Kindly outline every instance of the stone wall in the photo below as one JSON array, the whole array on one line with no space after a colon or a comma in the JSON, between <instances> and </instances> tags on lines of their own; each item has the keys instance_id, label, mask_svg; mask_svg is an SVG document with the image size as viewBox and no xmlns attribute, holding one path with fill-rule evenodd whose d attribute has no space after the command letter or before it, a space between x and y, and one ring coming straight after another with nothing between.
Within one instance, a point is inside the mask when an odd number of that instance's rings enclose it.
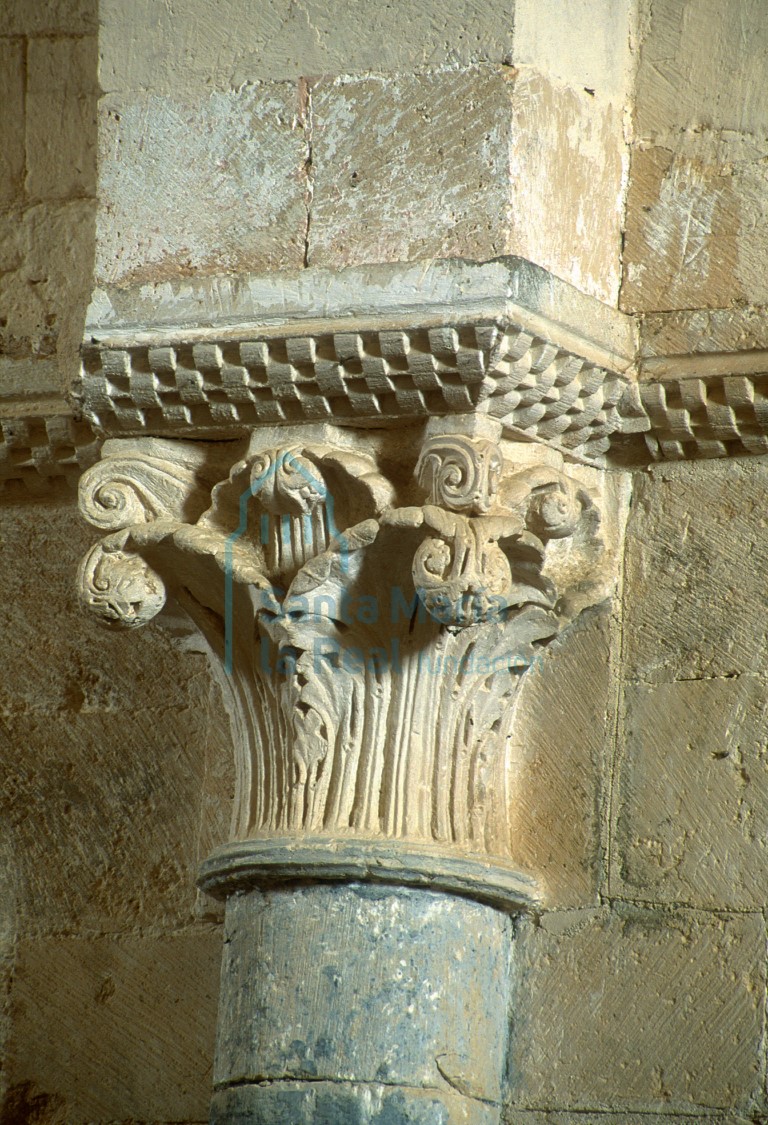
<instances>
[{"instance_id":1,"label":"stone wall","mask_svg":"<svg viewBox=\"0 0 768 1125\"><path fill-rule=\"evenodd\" d=\"M2 632L8 643L6 668L0 687L0 816L3 826L2 966L4 974L3 1122L200 1121L207 1119L221 950L220 918L213 903L196 896L195 877L199 860L226 837L232 794L232 766L226 721L208 675L205 657L190 644L185 626L146 631L137 647L134 636L94 629L77 604L73 582L78 556L93 538L79 523L71 497L46 502L4 505L0 511L0 569L3 575Z\"/></svg>"},{"instance_id":2,"label":"stone wall","mask_svg":"<svg viewBox=\"0 0 768 1125\"><path fill-rule=\"evenodd\" d=\"M595 813L603 849L596 849L597 890L522 927L518 990L513 1009L512 1122L604 1121L598 1110L613 1109L610 1121L683 1121L765 1121L765 998L766 764L765 599L763 591L765 524L760 502L767 475L763 459L658 466L636 475L627 533L621 610L612 619L614 675L600 722L588 725L602 734L603 803ZM565 759L571 710L564 711L549 753L553 775ZM579 692L584 690L588 666L580 665ZM588 745L577 720L575 742Z\"/></svg>"},{"instance_id":3,"label":"stone wall","mask_svg":"<svg viewBox=\"0 0 768 1125\"><path fill-rule=\"evenodd\" d=\"M576 3L567 27L553 14L550 36L536 30L547 21L539 3L478 3L456 0L442 5L311 2L299 5L273 0L255 12L234 0L214 8L200 0L184 0L167 9L152 0L127 6L122 0L105 0L101 7L100 200L96 276L100 285L162 280L203 272L260 272L309 264L336 268L355 263L461 257L483 260L507 253L527 257L607 301L616 302L620 277L620 230L626 174L626 146L622 130L631 74L629 0ZM560 218L554 238L546 216L555 210Z\"/></svg>"}]
</instances>

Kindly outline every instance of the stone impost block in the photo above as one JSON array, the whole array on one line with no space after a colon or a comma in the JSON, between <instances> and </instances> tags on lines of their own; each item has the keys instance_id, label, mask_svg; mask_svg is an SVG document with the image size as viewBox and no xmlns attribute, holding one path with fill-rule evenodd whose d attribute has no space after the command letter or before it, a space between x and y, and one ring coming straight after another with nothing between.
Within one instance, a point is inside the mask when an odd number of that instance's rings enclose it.
<instances>
[{"instance_id":1,"label":"stone impost block","mask_svg":"<svg viewBox=\"0 0 768 1125\"><path fill-rule=\"evenodd\" d=\"M764 928L762 914L717 915L623 907L612 911L589 911L544 915L540 925L524 924L517 939L511 1056L511 1106L579 1112L609 1106L614 1112L682 1114L703 1122L713 1110L728 1110L730 1122L760 1094L764 993Z\"/></svg>"},{"instance_id":2,"label":"stone impost block","mask_svg":"<svg viewBox=\"0 0 768 1125\"><path fill-rule=\"evenodd\" d=\"M488 66L407 77L322 80L312 90L313 197L309 238L309 258L312 265L339 266L351 264L454 256L483 260L508 252L509 152L514 71Z\"/></svg>"},{"instance_id":3,"label":"stone impost block","mask_svg":"<svg viewBox=\"0 0 768 1125\"><path fill-rule=\"evenodd\" d=\"M514 85L509 155L508 252L522 255L608 304L615 305L619 294L626 155L622 129L622 105L595 99L588 90L552 83L533 71L522 70Z\"/></svg>"},{"instance_id":4,"label":"stone impost block","mask_svg":"<svg viewBox=\"0 0 768 1125\"><path fill-rule=\"evenodd\" d=\"M191 91L208 86L223 89L258 80L298 80L301 76L342 73L407 73L426 67L459 66L478 61L502 62L511 56L513 37L513 11L503 0L486 3L469 3L465 0L447 0L438 6L413 2L388 6L373 0L309 0L298 7L289 0L263 0L256 11L235 0L224 0L213 9L190 0L175 3L172 11L158 6L151 0L134 0L129 11L119 0L102 0L100 11L104 27L104 74L108 88L123 91L153 88L166 92Z\"/></svg>"},{"instance_id":5,"label":"stone impost block","mask_svg":"<svg viewBox=\"0 0 768 1125\"><path fill-rule=\"evenodd\" d=\"M483 260L507 253L522 254L589 293L612 303L618 294L620 225L622 212L623 146L620 109L594 101L587 93L552 84L536 74L488 65L400 78L339 79L319 82L311 91L313 195L309 236L309 260L316 265L339 266L372 261L391 261L453 256Z\"/></svg>"},{"instance_id":6,"label":"stone impost block","mask_svg":"<svg viewBox=\"0 0 768 1125\"><path fill-rule=\"evenodd\" d=\"M245 273L253 269L271 271L302 265L306 220L304 164L308 156L295 88L287 85L248 85L238 91L214 92L187 102L153 93L131 100L112 95L102 100L100 132L101 164L99 191L101 206L97 229L96 283L160 281L209 272Z\"/></svg>"}]
</instances>

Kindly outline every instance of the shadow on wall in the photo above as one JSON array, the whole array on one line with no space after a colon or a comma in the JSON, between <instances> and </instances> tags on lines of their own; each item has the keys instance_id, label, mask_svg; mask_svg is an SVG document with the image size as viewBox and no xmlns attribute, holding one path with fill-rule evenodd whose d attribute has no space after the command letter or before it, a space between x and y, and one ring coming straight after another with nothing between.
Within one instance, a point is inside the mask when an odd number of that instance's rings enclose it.
<instances>
[{"instance_id":1,"label":"shadow on wall","mask_svg":"<svg viewBox=\"0 0 768 1125\"><path fill-rule=\"evenodd\" d=\"M66 4L30 4L28 0L6 0L0 7L0 70L3 76L3 112L0 125L0 399L59 396L78 372L78 355L93 276L97 169L98 44L98 0L79 0Z\"/></svg>"}]
</instances>

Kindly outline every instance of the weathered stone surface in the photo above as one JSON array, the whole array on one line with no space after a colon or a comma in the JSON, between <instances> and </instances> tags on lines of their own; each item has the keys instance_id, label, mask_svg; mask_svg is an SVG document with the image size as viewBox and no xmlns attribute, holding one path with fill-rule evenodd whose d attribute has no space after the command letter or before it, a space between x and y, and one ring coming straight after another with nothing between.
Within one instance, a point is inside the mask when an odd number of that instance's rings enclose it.
<instances>
[{"instance_id":1,"label":"weathered stone surface","mask_svg":"<svg viewBox=\"0 0 768 1125\"><path fill-rule=\"evenodd\" d=\"M26 138L26 190L31 200L93 197L96 186L96 145L98 81L98 43L95 35L81 38L37 38L30 40L27 49Z\"/></svg>"},{"instance_id":2,"label":"weathered stone surface","mask_svg":"<svg viewBox=\"0 0 768 1125\"><path fill-rule=\"evenodd\" d=\"M765 61L768 48L768 26L761 0L743 0L734 6L724 5L717 0L640 0L640 56L636 87L636 128L642 137L653 136L665 130L679 130L713 123L732 132L761 133L768 119L768 94L765 83Z\"/></svg>"},{"instance_id":3,"label":"weathered stone surface","mask_svg":"<svg viewBox=\"0 0 768 1125\"><path fill-rule=\"evenodd\" d=\"M535 73L521 73L514 86L510 148L507 251L533 260L576 286L610 304L616 303L619 293L621 232L624 204L625 148L621 125L623 108L596 100L589 91L551 83Z\"/></svg>"},{"instance_id":4,"label":"weathered stone surface","mask_svg":"<svg viewBox=\"0 0 768 1125\"><path fill-rule=\"evenodd\" d=\"M488 66L402 78L339 79L317 83L311 96L313 193L309 234L309 261L316 265L341 266L355 263L455 256L481 259L517 252L601 299L615 301L619 282L619 239L623 192L623 141L619 127L621 111L595 102L587 93L551 84L534 74ZM558 215L553 238L552 214Z\"/></svg>"},{"instance_id":5,"label":"weathered stone surface","mask_svg":"<svg viewBox=\"0 0 768 1125\"><path fill-rule=\"evenodd\" d=\"M25 122L24 113L25 91L25 48L23 42L16 40L0 41L0 104L3 108L0 124L0 205L13 201L22 193L25 166Z\"/></svg>"},{"instance_id":6,"label":"weathered stone surface","mask_svg":"<svg viewBox=\"0 0 768 1125\"><path fill-rule=\"evenodd\" d=\"M639 324L640 356L648 370L641 372L640 377L652 377L653 365L647 361L662 357L678 357L695 353L713 363L715 358L735 371L737 362L741 371L753 360L755 371L759 371L764 362L763 352L768 351L768 318L763 307L748 306L717 309L691 309L645 314ZM743 353L736 356L728 353Z\"/></svg>"},{"instance_id":7,"label":"weathered stone surface","mask_svg":"<svg viewBox=\"0 0 768 1125\"><path fill-rule=\"evenodd\" d=\"M657 466L636 476L626 542L624 646L624 676L654 682L726 675L764 669L768 644L764 575L768 566L764 501L768 468L764 460L752 460Z\"/></svg>"},{"instance_id":8,"label":"weathered stone surface","mask_svg":"<svg viewBox=\"0 0 768 1125\"><path fill-rule=\"evenodd\" d=\"M211 1093L211 1065L222 934L217 926L162 936L68 937L21 943L13 984L13 1027L7 1060L9 1087L3 1111L9 1121L43 1121L56 1125L80 1125L106 1121L206 1122Z\"/></svg>"},{"instance_id":9,"label":"weathered stone surface","mask_svg":"<svg viewBox=\"0 0 768 1125\"><path fill-rule=\"evenodd\" d=\"M340 1083L314 1080L306 1083L286 1081L240 1086L223 1090L214 1095L210 1125L302 1125L499 1125L498 1107L477 1102L470 1104L458 1094L425 1090L393 1088L381 1083Z\"/></svg>"},{"instance_id":10,"label":"weathered stone surface","mask_svg":"<svg viewBox=\"0 0 768 1125\"><path fill-rule=\"evenodd\" d=\"M628 200L622 305L628 309L649 310L727 306L735 302L765 303L768 297L763 266L768 238L764 203L766 188L765 157L768 147L768 102L765 79L766 25L761 4L747 0L731 9L712 0L642 0L639 27L640 48L635 101L635 135ZM713 74L729 76L726 81L712 81Z\"/></svg>"},{"instance_id":11,"label":"weathered stone surface","mask_svg":"<svg viewBox=\"0 0 768 1125\"><path fill-rule=\"evenodd\" d=\"M217 1087L286 1079L316 1083L319 1079L344 1084L351 1104L366 1100L350 1088L349 1083L380 1083L400 1088L408 1101L411 1089L429 1092L439 1111L442 1092L464 1104L464 1121L489 1122L488 1105L500 1103L507 1033L507 1002L511 948L511 923L503 913L459 897L427 891L351 884L233 894L227 902L221 1008L214 1078ZM463 1120L432 1109L423 1119L431 1123Z\"/></svg>"},{"instance_id":12,"label":"weathered stone surface","mask_svg":"<svg viewBox=\"0 0 768 1125\"><path fill-rule=\"evenodd\" d=\"M310 75L365 72L409 72L423 67L454 66L479 61L505 62L509 59L512 46L513 9L505 0L450 0L440 5L412 3L385 6L373 0L304 0L299 5L288 0L267 0L254 11L233 0L212 7L195 0L183 0L168 11L149 0L133 4L130 11L118 0L101 2L105 50L104 82L107 89L124 91L153 88L167 92L210 86L221 88L241 86L245 81L295 79Z\"/></svg>"},{"instance_id":13,"label":"weathered stone surface","mask_svg":"<svg viewBox=\"0 0 768 1125\"><path fill-rule=\"evenodd\" d=\"M153 93L129 100L110 94L102 100L100 134L101 164L95 276L98 284L157 281L204 272L270 271L302 265L306 220L304 163L308 157L297 90L290 85L244 85L239 91L209 92L187 102Z\"/></svg>"},{"instance_id":14,"label":"weathered stone surface","mask_svg":"<svg viewBox=\"0 0 768 1125\"><path fill-rule=\"evenodd\" d=\"M3 311L0 320L0 352L10 360L21 361L16 372L6 365L3 370L4 392L62 393L79 370L79 351L90 287L93 249L94 204L86 199L53 204L40 204L25 209L15 208L0 215L0 305ZM44 376L30 379L29 360L50 360Z\"/></svg>"},{"instance_id":15,"label":"weathered stone surface","mask_svg":"<svg viewBox=\"0 0 768 1125\"><path fill-rule=\"evenodd\" d=\"M81 532L69 505L41 504L33 508L7 506L0 510L0 560L4 594L0 607L0 628L6 640L6 671L0 684L0 808L14 857L14 886L21 929L26 934L119 930L149 925L175 926L193 917L203 794L206 784L206 746L209 705L228 730L216 699L209 704L211 685L203 655L180 652L168 631L156 631L137 647L129 637L107 632L79 612L72 587L77 556L92 538ZM41 638L38 606L46 604L46 632ZM225 765L224 776L209 792L227 790Z\"/></svg>"},{"instance_id":16,"label":"weathered stone surface","mask_svg":"<svg viewBox=\"0 0 768 1125\"><path fill-rule=\"evenodd\" d=\"M728 1114L727 1116L704 1107L698 1107L694 1115L673 1113L656 1114L652 1113L628 1114L600 1110L593 1113L582 1111L573 1114L569 1111L508 1110L503 1119L504 1125L574 1125L574 1121L579 1125L700 1125L703 1121L711 1125L752 1125L754 1117Z\"/></svg>"},{"instance_id":17,"label":"weathered stone surface","mask_svg":"<svg viewBox=\"0 0 768 1125\"><path fill-rule=\"evenodd\" d=\"M768 715L768 694L764 680L748 673L735 678L688 681L654 685L628 684L624 692L623 750L616 785L617 823L612 849L614 868L611 885L613 895L656 902L667 901L711 908L760 909L765 905L765 871L768 864L768 764L765 759L765 732Z\"/></svg>"},{"instance_id":18,"label":"weathered stone surface","mask_svg":"<svg viewBox=\"0 0 768 1125\"><path fill-rule=\"evenodd\" d=\"M619 107L625 104L630 95L633 75L632 43L635 17L633 0L569 0L566 19L561 0L516 0L514 15L514 64L521 67L530 67L548 80L587 92L598 101L610 102Z\"/></svg>"},{"instance_id":19,"label":"weathered stone surface","mask_svg":"<svg viewBox=\"0 0 768 1125\"><path fill-rule=\"evenodd\" d=\"M61 35L74 36L92 34L98 30L98 0L37 0L33 3L27 3L22 0L11 0L0 7L0 35L14 36Z\"/></svg>"},{"instance_id":20,"label":"weathered stone surface","mask_svg":"<svg viewBox=\"0 0 768 1125\"><path fill-rule=\"evenodd\" d=\"M703 134L684 144L634 148L627 208L625 283L622 289L622 307L628 311L720 307L735 302L768 303L768 287L763 266L768 245L768 225L764 205L768 182L765 161L768 150L768 138Z\"/></svg>"},{"instance_id":21,"label":"weathered stone surface","mask_svg":"<svg viewBox=\"0 0 768 1125\"><path fill-rule=\"evenodd\" d=\"M601 782L605 769L605 747L613 731L613 695L610 672L611 616L607 606L586 614L528 671L520 695L513 735L510 766L511 854L523 870L534 871L542 889L543 901L548 907L583 906L595 903L601 872L602 853L600 835Z\"/></svg>"},{"instance_id":22,"label":"weathered stone surface","mask_svg":"<svg viewBox=\"0 0 768 1125\"><path fill-rule=\"evenodd\" d=\"M514 71L489 66L408 77L323 80L312 91L313 196L309 237L309 259L312 265L340 266L357 263L440 257L491 258L508 251L509 157L511 107Z\"/></svg>"},{"instance_id":23,"label":"weathered stone surface","mask_svg":"<svg viewBox=\"0 0 768 1125\"><path fill-rule=\"evenodd\" d=\"M691 1114L699 1120L698 1108L737 1111L760 1094L764 991L764 928L762 915L713 915L624 908L544 915L540 924L522 926L516 944L517 983L514 991L511 1060L511 1103L516 1107L587 1110L600 1106L618 1110Z\"/></svg>"},{"instance_id":24,"label":"weathered stone surface","mask_svg":"<svg viewBox=\"0 0 768 1125\"><path fill-rule=\"evenodd\" d=\"M14 878L15 859L7 833L4 833L0 849L0 1058L7 1058L9 1039L13 1022L10 1002L11 986L16 955L17 924ZM0 1068L0 1107L4 1105L8 1082L7 1067L3 1064Z\"/></svg>"}]
</instances>

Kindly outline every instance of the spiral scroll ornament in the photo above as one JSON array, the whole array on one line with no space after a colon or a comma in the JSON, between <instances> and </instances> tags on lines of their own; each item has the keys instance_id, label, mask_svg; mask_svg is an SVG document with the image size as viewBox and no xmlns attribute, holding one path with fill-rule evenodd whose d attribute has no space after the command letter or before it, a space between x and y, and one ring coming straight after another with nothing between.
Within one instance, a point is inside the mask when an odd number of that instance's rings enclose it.
<instances>
[{"instance_id":1,"label":"spiral scroll ornament","mask_svg":"<svg viewBox=\"0 0 768 1125\"><path fill-rule=\"evenodd\" d=\"M496 443L483 439L469 439L459 435L434 437L425 443L416 470L419 483L430 492L430 502L453 511L482 515L490 511L496 497L503 467L502 455Z\"/></svg>"},{"instance_id":2,"label":"spiral scroll ornament","mask_svg":"<svg viewBox=\"0 0 768 1125\"><path fill-rule=\"evenodd\" d=\"M318 468L296 448L285 448L280 450L262 452L252 461L250 476L252 493L258 493L259 501L266 510L279 515L305 516L314 513L327 498L327 488Z\"/></svg>"},{"instance_id":3,"label":"spiral scroll ornament","mask_svg":"<svg viewBox=\"0 0 768 1125\"><path fill-rule=\"evenodd\" d=\"M543 540L565 538L573 534L581 518L584 506L583 500L578 491L571 482L564 480L532 493L527 512L527 526Z\"/></svg>"},{"instance_id":4,"label":"spiral scroll ornament","mask_svg":"<svg viewBox=\"0 0 768 1125\"><path fill-rule=\"evenodd\" d=\"M466 520L466 526L459 529L452 542L430 537L424 540L416 551L412 566L412 576L418 596L431 616L444 624L462 627L487 621L497 616L506 606L512 578L508 560L496 543L484 539L479 529Z\"/></svg>"},{"instance_id":5,"label":"spiral scroll ornament","mask_svg":"<svg viewBox=\"0 0 768 1125\"><path fill-rule=\"evenodd\" d=\"M104 539L91 549L80 564L78 589L82 605L107 625L129 628L136 628L146 624L156 616L164 606L166 598L165 586L160 576L138 554L124 549L125 535Z\"/></svg>"},{"instance_id":6,"label":"spiral scroll ornament","mask_svg":"<svg viewBox=\"0 0 768 1125\"><path fill-rule=\"evenodd\" d=\"M79 502L82 513L89 522L103 530L112 531L170 516L182 517L195 483L194 474L186 468L145 458L119 458L113 456L95 464L82 475L79 485Z\"/></svg>"}]
</instances>

